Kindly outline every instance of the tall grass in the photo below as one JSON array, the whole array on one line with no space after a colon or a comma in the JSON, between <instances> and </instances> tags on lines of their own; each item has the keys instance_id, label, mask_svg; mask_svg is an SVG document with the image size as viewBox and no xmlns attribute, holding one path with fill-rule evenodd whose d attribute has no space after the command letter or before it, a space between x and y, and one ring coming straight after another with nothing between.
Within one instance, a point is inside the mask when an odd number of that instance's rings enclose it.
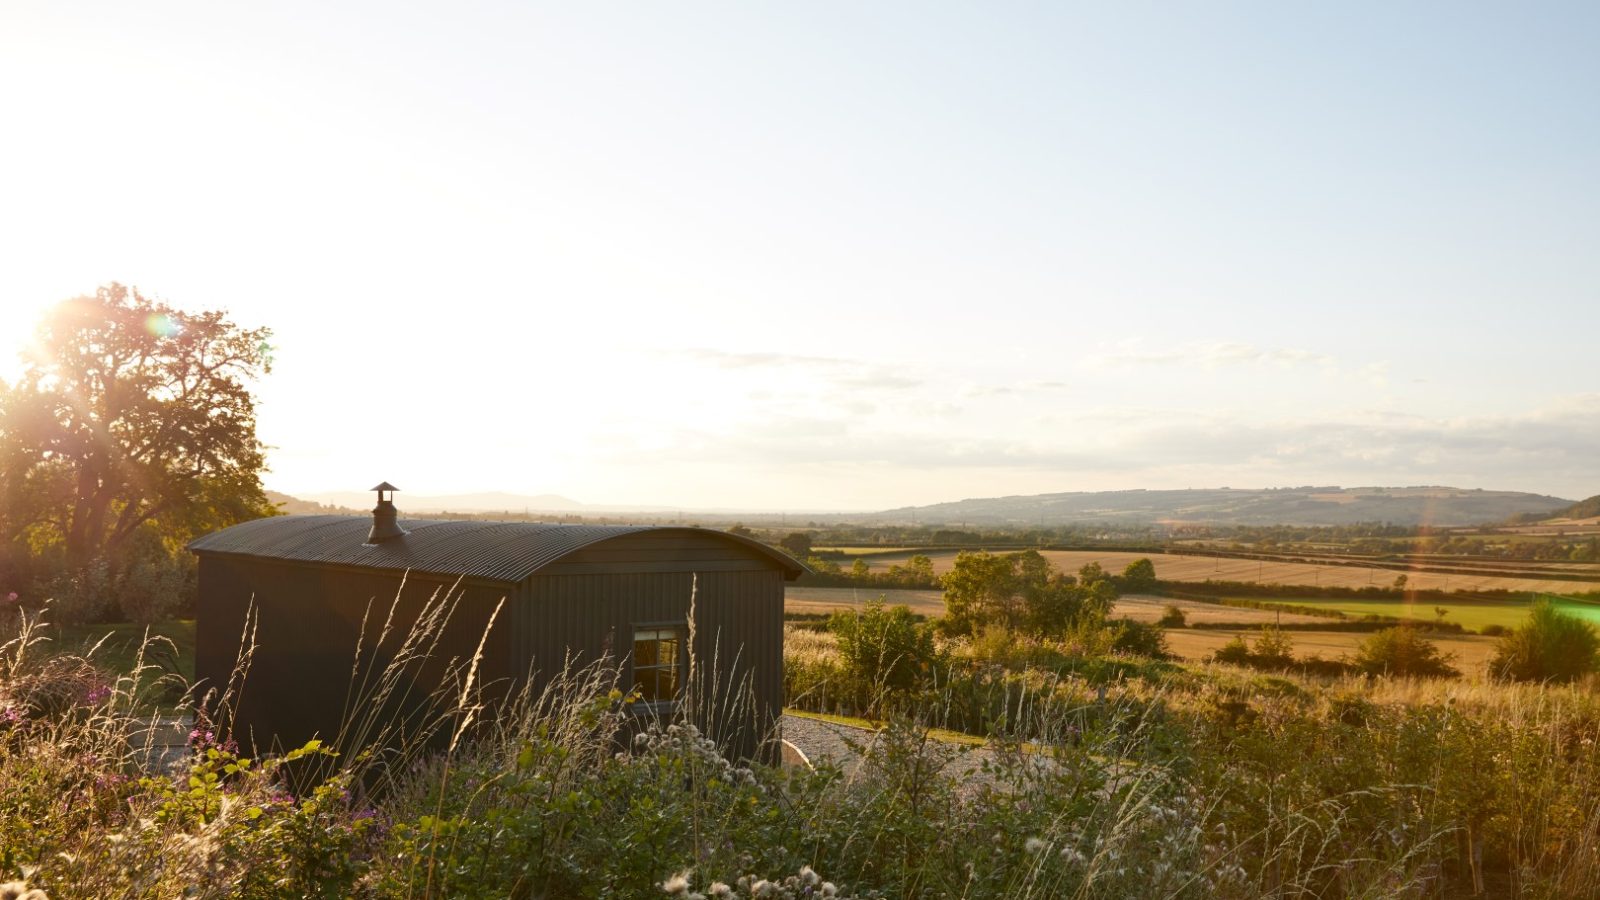
<instances>
[{"instance_id":1,"label":"tall grass","mask_svg":"<svg viewBox=\"0 0 1600 900\"><path fill-rule=\"evenodd\" d=\"M108 677L93 657L49 651L47 623L32 618L0 653L0 879L21 878L55 897L542 897L557 898L882 896L912 898L1271 897L1595 896L1600 879L1600 711L1591 688L1349 678L1318 685L1215 666L1177 668L1034 647L941 674L879 730L854 731L846 757L795 770L727 759L701 724L748 691L712 681L724 660L696 659L690 703L658 721L636 714L614 665L558 666L540 684L499 696L481 684L475 659L431 660L454 606L443 591L416 623L395 622L392 609L374 608L351 670L350 715L339 733L271 758L245 759L217 733L196 735L178 766L167 771L130 732L154 727L142 671ZM786 663L796 703L837 691L830 635L792 631ZM406 670L445 661L445 679L403 723L381 717L410 689ZM935 740L929 727L952 722L985 708L988 744L979 750ZM371 648L388 640L405 650L380 661ZM233 691L249 690L248 646Z\"/></svg>"}]
</instances>

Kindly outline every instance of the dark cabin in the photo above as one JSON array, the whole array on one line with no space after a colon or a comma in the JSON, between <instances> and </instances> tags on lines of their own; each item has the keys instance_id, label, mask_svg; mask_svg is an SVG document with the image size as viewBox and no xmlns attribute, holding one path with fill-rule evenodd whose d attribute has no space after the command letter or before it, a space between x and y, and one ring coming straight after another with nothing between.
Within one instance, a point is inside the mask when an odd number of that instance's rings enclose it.
<instances>
[{"instance_id":1,"label":"dark cabin","mask_svg":"<svg viewBox=\"0 0 1600 900\"><path fill-rule=\"evenodd\" d=\"M688 688L689 652L694 652L696 722L735 756L767 755L782 703L782 633L784 584L805 570L790 557L744 537L698 528L400 520L385 482L372 518L334 515L284 516L251 521L202 537L188 546L199 558L196 672L201 692L226 686L240 656L249 609L255 609L254 650L247 676L230 707L231 734L243 745L261 750L296 747L315 736L332 743L361 701L363 680L350 677L360 635L364 671L381 670L429 602L449 595L454 605L427 661L412 668L407 700L394 699L382 715L403 718L484 645L477 678L491 698L507 696L526 684L539 691L558 675L599 661L619 667L620 688L640 698L628 708L639 717L675 713ZM391 614L390 635L374 649L376 637ZM688 646L693 595L693 647Z\"/></svg>"}]
</instances>

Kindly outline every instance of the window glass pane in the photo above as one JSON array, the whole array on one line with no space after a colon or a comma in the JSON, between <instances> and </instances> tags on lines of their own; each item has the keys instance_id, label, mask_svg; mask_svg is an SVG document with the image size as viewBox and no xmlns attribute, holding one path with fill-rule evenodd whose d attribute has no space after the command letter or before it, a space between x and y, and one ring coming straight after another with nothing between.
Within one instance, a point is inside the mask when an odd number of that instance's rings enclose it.
<instances>
[{"instance_id":1,"label":"window glass pane","mask_svg":"<svg viewBox=\"0 0 1600 900\"><path fill-rule=\"evenodd\" d=\"M679 656L682 644L681 629L674 627L636 629L634 633L633 666L633 686L643 702L671 701L676 698L680 686L679 669Z\"/></svg>"},{"instance_id":2,"label":"window glass pane","mask_svg":"<svg viewBox=\"0 0 1600 900\"><path fill-rule=\"evenodd\" d=\"M634 667L649 666L657 663L657 644L650 640L636 640L634 646Z\"/></svg>"}]
</instances>

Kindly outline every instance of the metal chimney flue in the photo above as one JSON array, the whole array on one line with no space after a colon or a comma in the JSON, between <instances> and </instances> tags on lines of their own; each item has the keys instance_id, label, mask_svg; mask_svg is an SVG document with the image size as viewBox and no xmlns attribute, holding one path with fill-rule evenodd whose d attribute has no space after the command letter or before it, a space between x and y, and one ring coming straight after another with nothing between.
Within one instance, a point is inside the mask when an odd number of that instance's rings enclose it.
<instances>
[{"instance_id":1,"label":"metal chimney flue","mask_svg":"<svg viewBox=\"0 0 1600 900\"><path fill-rule=\"evenodd\" d=\"M385 481L370 489L378 493L378 502L373 511L373 523L366 542L367 545L375 545L394 538L403 536L408 533L397 524L398 511L393 502L392 494L399 489Z\"/></svg>"}]
</instances>

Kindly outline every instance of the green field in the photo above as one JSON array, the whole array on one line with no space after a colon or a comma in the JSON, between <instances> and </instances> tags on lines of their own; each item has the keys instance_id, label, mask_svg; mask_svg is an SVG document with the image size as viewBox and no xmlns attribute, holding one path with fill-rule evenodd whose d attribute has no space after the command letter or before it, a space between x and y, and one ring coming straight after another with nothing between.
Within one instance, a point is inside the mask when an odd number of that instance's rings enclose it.
<instances>
[{"instance_id":1,"label":"green field","mask_svg":"<svg viewBox=\"0 0 1600 900\"><path fill-rule=\"evenodd\" d=\"M1469 629L1478 630L1490 625L1498 625L1510 628L1520 625L1526 617L1531 602L1527 600L1486 601L1466 600L1453 600L1437 603L1349 598L1251 598L1238 599L1336 611L1352 617L1371 615L1430 621L1439 618L1436 609L1447 610L1442 621L1455 623ZM1555 598L1553 602L1561 611L1600 626L1600 604Z\"/></svg>"}]
</instances>

